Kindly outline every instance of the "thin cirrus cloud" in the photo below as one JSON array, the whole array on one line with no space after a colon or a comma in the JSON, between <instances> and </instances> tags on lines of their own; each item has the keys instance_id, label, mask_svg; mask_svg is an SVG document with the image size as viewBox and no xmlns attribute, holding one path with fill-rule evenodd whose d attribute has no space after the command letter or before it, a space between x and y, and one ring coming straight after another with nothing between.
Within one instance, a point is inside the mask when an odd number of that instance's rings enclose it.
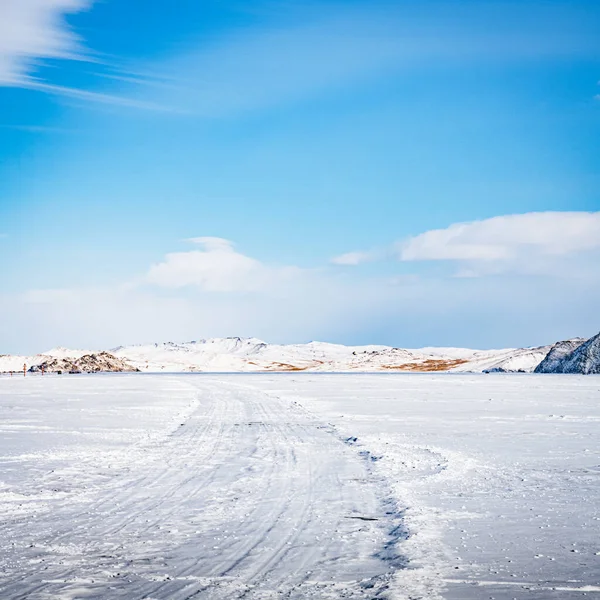
<instances>
[{"instance_id":1,"label":"thin cirrus cloud","mask_svg":"<svg viewBox=\"0 0 600 600\"><path fill-rule=\"evenodd\" d=\"M131 108L148 110L160 112L173 112L170 108L130 97L91 91L70 87L47 83L31 77L28 77L21 81L19 87L29 89L46 93L50 95L66 97L86 102Z\"/></svg>"},{"instance_id":2,"label":"thin cirrus cloud","mask_svg":"<svg viewBox=\"0 0 600 600\"><path fill-rule=\"evenodd\" d=\"M118 59L129 67L117 75L98 72L99 77L121 80L119 93L103 93L102 89L73 89L34 77L34 70L41 59L89 59L91 52L84 49L84 40L68 27L65 17L69 14L90 9L94 0L4 0L0 5L0 84L24 87L51 95L65 96L83 101L211 117L226 116L310 97L326 91L402 70L444 65L487 64L562 57L595 55L600 48L594 23L583 20L567 7L548 7L542 12L520 5L512 6L510 12L491 5L468 4L451 10L442 3L431 3L426 19L419 4L391 7L384 4L358 8L325 6L316 13L309 10L299 13L292 19L282 11L280 20L245 29L229 30L210 42L199 40L175 55L143 64L131 57Z\"/></svg>"},{"instance_id":3,"label":"thin cirrus cloud","mask_svg":"<svg viewBox=\"0 0 600 600\"><path fill-rule=\"evenodd\" d=\"M426 20L418 10L371 6L368 10L347 8L333 12L324 9L319 17L300 19L292 25L282 24L229 32L211 43L202 43L164 61L147 66L146 71L153 74L164 73L169 75L169 85L150 98L157 104L175 106L178 110L208 117L224 116L290 102L392 73L445 65L499 64L595 54L600 48L594 29L569 14L549 9L541 13L515 5L510 13L473 5L461 8L460 19L441 4L433 4ZM561 23L561 32L556 31L557 23ZM494 29L488 29L493 20Z\"/></svg>"},{"instance_id":4,"label":"thin cirrus cloud","mask_svg":"<svg viewBox=\"0 0 600 600\"><path fill-rule=\"evenodd\" d=\"M155 104L123 95L118 95L60 85L44 80L35 75L36 70L47 60L94 61L92 53L85 48L84 40L68 26L66 19L67 15L88 10L92 7L93 0L0 0L0 86L21 88L39 92L52 96L60 96L87 102L150 110L166 110Z\"/></svg>"},{"instance_id":5,"label":"thin cirrus cloud","mask_svg":"<svg viewBox=\"0 0 600 600\"><path fill-rule=\"evenodd\" d=\"M393 244L389 249L389 254L401 261L450 261L466 266L457 274L465 276L473 276L499 272L518 271L523 269L522 259L531 270L545 270L551 260L563 259L573 255L583 255L600 250L600 212L541 212L500 216L478 221L453 224L446 228L428 231ZM381 258L380 254L369 252L352 252L331 259L334 264L355 265Z\"/></svg>"},{"instance_id":6,"label":"thin cirrus cloud","mask_svg":"<svg viewBox=\"0 0 600 600\"><path fill-rule=\"evenodd\" d=\"M64 15L88 9L91 5L90 0L3 0L0 4L0 85L22 86L31 81L29 75L40 59L81 59L84 55L80 38L68 28Z\"/></svg>"}]
</instances>

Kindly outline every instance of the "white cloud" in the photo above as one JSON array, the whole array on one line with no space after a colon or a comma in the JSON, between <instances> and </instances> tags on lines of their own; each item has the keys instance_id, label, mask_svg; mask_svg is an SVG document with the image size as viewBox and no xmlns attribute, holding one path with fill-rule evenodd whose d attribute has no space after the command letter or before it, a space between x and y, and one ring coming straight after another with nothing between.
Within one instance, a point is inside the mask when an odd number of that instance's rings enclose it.
<instances>
[{"instance_id":1,"label":"white cloud","mask_svg":"<svg viewBox=\"0 0 600 600\"><path fill-rule=\"evenodd\" d=\"M444 261L458 263L459 269L456 276L467 278L500 273L532 273L563 274L569 270L573 273L580 273L583 267L599 270L595 265L596 254L600 251L600 212L541 212L500 216L478 221L453 224L446 228L428 231L393 244L388 252L374 251L363 251L351 252L332 259L335 264L356 265L364 262L392 256L404 262L423 261ZM571 265L570 269L565 269L567 264Z\"/></svg>"},{"instance_id":2,"label":"white cloud","mask_svg":"<svg viewBox=\"0 0 600 600\"><path fill-rule=\"evenodd\" d=\"M0 86L8 86L19 87L57 96L94 103L157 111L173 111L157 104L134 98L75 88L47 82L34 75L35 71L45 59L91 60L90 56L83 46L82 40L67 24L66 15L86 10L93 4L93 0L0 0Z\"/></svg>"},{"instance_id":3,"label":"white cloud","mask_svg":"<svg viewBox=\"0 0 600 600\"><path fill-rule=\"evenodd\" d=\"M145 278L145 282L167 288L178 288L194 286L206 291L215 292L261 291L290 280L301 271L293 267L275 267L266 265L257 260L236 251L229 240L215 237L198 237L187 241L202 246L203 250L197 250L167 254L163 261L151 267Z\"/></svg>"},{"instance_id":4,"label":"white cloud","mask_svg":"<svg viewBox=\"0 0 600 600\"><path fill-rule=\"evenodd\" d=\"M399 255L402 261L429 260L490 261L499 261L519 258L523 253L547 256L561 256L577 252L600 248L600 213L572 212L544 212L502 216L479 221L455 224L445 229L432 230L414 237L399 245Z\"/></svg>"},{"instance_id":5,"label":"white cloud","mask_svg":"<svg viewBox=\"0 0 600 600\"><path fill-rule=\"evenodd\" d=\"M1 0L0 5L0 85L20 85L27 81L29 73L35 68L36 62L40 59L57 58L66 59L81 58L83 53L79 37L70 30L64 18L66 14L78 12L87 9L91 4L90 0Z\"/></svg>"}]
</instances>

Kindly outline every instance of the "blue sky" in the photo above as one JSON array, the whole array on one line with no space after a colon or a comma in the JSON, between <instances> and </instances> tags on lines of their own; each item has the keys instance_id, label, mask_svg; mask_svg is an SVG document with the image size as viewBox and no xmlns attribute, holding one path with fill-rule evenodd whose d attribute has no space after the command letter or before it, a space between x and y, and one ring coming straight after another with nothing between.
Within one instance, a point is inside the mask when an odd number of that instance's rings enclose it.
<instances>
[{"instance_id":1,"label":"blue sky","mask_svg":"<svg viewBox=\"0 0 600 600\"><path fill-rule=\"evenodd\" d=\"M153 1L7 0L0 9L0 353L42 351L53 345L97 347L137 342L248 334L279 342L322 340L359 344L504 346L531 345L597 332L600 277L600 7L596 1L332 1L179 1L173 8Z\"/></svg>"}]
</instances>

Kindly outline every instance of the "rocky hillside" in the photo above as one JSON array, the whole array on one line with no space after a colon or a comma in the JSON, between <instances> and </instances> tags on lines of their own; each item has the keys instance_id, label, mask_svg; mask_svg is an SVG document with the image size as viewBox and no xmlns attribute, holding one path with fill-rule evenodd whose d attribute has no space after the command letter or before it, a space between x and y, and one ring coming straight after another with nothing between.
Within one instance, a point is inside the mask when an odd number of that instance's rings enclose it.
<instances>
[{"instance_id":1,"label":"rocky hillside","mask_svg":"<svg viewBox=\"0 0 600 600\"><path fill-rule=\"evenodd\" d=\"M577 344L571 351L561 355L562 348L567 349L569 342L560 342L554 346L556 347L562 344L557 352L557 357L555 360L551 357L547 364L541 363L535 371L542 373L590 374L600 374L600 333L584 342Z\"/></svg>"},{"instance_id":2,"label":"rocky hillside","mask_svg":"<svg viewBox=\"0 0 600 600\"><path fill-rule=\"evenodd\" d=\"M118 358L111 354L106 352L102 352L95 354L88 354L78 357L50 357L42 362L29 368L29 372L39 372L43 371L49 373L86 373L109 372L135 372L139 370L122 359Z\"/></svg>"},{"instance_id":3,"label":"rocky hillside","mask_svg":"<svg viewBox=\"0 0 600 600\"><path fill-rule=\"evenodd\" d=\"M564 358L587 341L583 338L575 338L570 340L560 341L553 345L546 356L535 369L534 373L553 373Z\"/></svg>"}]
</instances>

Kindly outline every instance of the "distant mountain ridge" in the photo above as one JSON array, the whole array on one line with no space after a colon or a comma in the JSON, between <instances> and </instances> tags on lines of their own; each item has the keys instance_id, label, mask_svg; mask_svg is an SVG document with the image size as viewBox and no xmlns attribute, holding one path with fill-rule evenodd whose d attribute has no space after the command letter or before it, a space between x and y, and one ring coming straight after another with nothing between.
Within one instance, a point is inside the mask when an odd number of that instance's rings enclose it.
<instances>
[{"instance_id":1,"label":"distant mountain ridge","mask_svg":"<svg viewBox=\"0 0 600 600\"><path fill-rule=\"evenodd\" d=\"M330 372L481 372L600 373L600 334L587 341L579 338L541 347L488 350L477 350L461 348L434 348L408 349L377 345L347 346L322 342L282 345L267 343L259 339L234 337L205 339L182 343L169 342L117 347L105 352L95 352L57 348L36 356L0 356L0 372L22 371L24 366L34 372L39 370L70 372L129 371L156 372L264 372L293 371Z\"/></svg>"}]
</instances>

